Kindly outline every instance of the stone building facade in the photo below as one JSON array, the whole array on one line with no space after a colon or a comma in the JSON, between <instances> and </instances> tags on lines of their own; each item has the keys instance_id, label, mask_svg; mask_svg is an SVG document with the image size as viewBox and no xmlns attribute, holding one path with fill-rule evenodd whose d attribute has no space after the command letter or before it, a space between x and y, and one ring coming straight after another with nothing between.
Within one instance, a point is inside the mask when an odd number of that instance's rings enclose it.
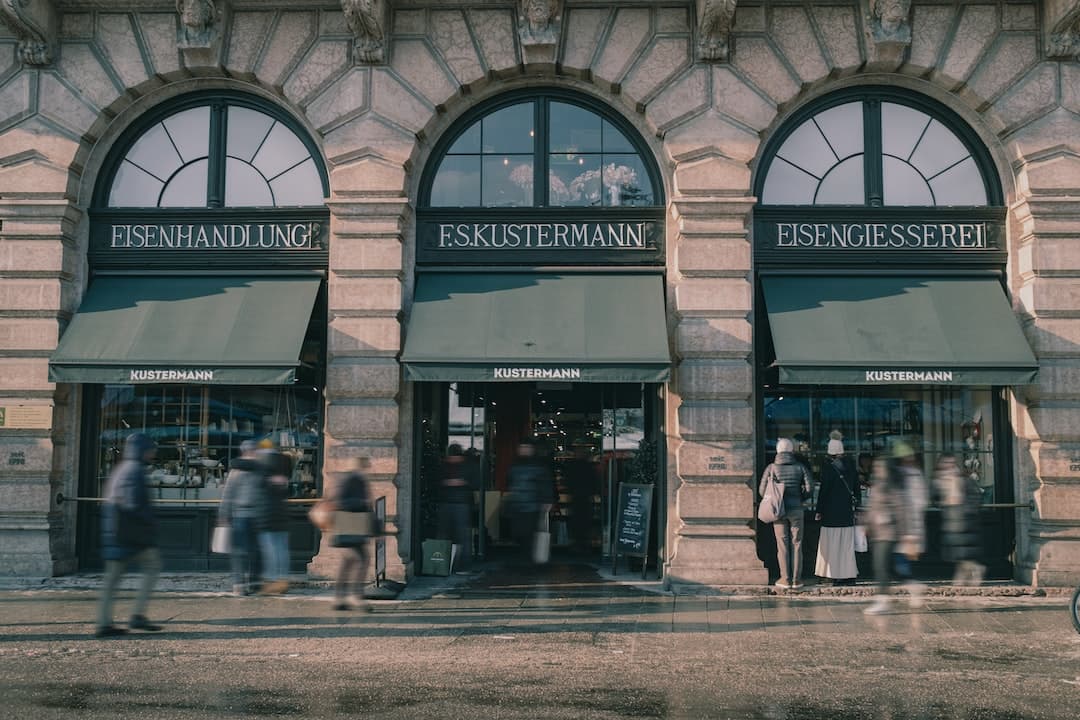
<instances>
[{"instance_id":1,"label":"stone building facade","mask_svg":"<svg viewBox=\"0 0 1080 720\"><path fill-rule=\"evenodd\" d=\"M734 584L767 582L768 574L754 537L755 479L761 468L754 351L755 303L753 243L754 183L766 144L794 111L834 91L866 85L900 88L929 98L957 115L985 147L1001 184L1005 209L1007 294L1040 367L1036 383L1006 389L1015 526L1014 577L1048 586L1080 581L1080 5L1072 0L917 0L913 2L756 0L636 2L467 0L463 1L205 0L0 0L0 323L0 405L48 418L36 427L0 426L0 573L53 576L78 569L77 504L57 500L78 495L84 391L78 384L49 382L49 360L88 288L91 197L116 142L141 115L194 91L249 93L281 109L315 140L328 174L329 244L323 472L334 473L359 451L372 455L371 479L389 507L388 574L403 579L415 572L416 384L406 381L399 361L414 293L418 197L422 173L439 138L472 108L503 93L544 86L572 90L609 107L642 135L659 168L666 198L664 278L672 368L662 407L665 455L663 571L673 583Z\"/></svg>"}]
</instances>

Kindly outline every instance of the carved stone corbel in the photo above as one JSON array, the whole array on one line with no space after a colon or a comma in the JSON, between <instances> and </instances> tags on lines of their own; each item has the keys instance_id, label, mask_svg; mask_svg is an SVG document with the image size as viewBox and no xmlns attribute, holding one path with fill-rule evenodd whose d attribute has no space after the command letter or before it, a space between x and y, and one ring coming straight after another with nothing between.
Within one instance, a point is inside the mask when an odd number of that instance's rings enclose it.
<instances>
[{"instance_id":1,"label":"carved stone corbel","mask_svg":"<svg viewBox=\"0 0 1080 720\"><path fill-rule=\"evenodd\" d=\"M1080 61L1080 3L1076 0L1048 0L1045 4L1047 36L1045 45L1047 56L1051 58L1074 58Z\"/></svg>"},{"instance_id":2,"label":"carved stone corbel","mask_svg":"<svg viewBox=\"0 0 1080 720\"><path fill-rule=\"evenodd\" d=\"M523 46L553 46L557 44L561 31L562 15L562 0L518 0L518 31L520 40Z\"/></svg>"},{"instance_id":3,"label":"carved stone corbel","mask_svg":"<svg viewBox=\"0 0 1080 720\"><path fill-rule=\"evenodd\" d=\"M698 0L699 14L697 56L700 62L728 62L731 54L731 33L736 7L736 0Z\"/></svg>"},{"instance_id":4,"label":"carved stone corbel","mask_svg":"<svg viewBox=\"0 0 1080 720\"><path fill-rule=\"evenodd\" d=\"M0 0L0 19L16 35L18 55L22 62L28 65L42 66L51 62L57 39L57 29L56 14L52 0Z\"/></svg>"},{"instance_id":5,"label":"carved stone corbel","mask_svg":"<svg viewBox=\"0 0 1080 720\"><path fill-rule=\"evenodd\" d=\"M382 0L342 0L341 4L347 24L354 37L353 61L357 64L380 64L386 61L386 34L384 28L386 24L386 3Z\"/></svg>"},{"instance_id":6,"label":"carved stone corbel","mask_svg":"<svg viewBox=\"0 0 1080 720\"><path fill-rule=\"evenodd\" d=\"M863 0L867 21L867 29L870 42L870 53L873 60L880 62L900 63L904 53L911 44L911 0Z\"/></svg>"},{"instance_id":7,"label":"carved stone corbel","mask_svg":"<svg viewBox=\"0 0 1080 720\"><path fill-rule=\"evenodd\" d=\"M176 8L180 21L178 29L178 47L183 50L192 49L206 50L212 48L219 38L224 18L225 6L224 0L176 0Z\"/></svg>"}]
</instances>

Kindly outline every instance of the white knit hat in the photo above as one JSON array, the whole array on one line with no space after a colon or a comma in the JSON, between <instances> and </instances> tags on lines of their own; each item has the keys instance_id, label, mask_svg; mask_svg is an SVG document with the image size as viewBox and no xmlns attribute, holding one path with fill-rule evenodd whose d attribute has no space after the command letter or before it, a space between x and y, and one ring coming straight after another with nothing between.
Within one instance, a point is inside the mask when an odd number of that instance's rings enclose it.
<instances>
[{"instance_id":1,"label":"white knit hat","mask_svg":"<svg viewBox=\"0 0 1080 720\"><path fill-rule=\"evenodd\" d=\"M836 456L843 455L845 451L842 441L842 434L837 430L833 430L830 434L830 438L827 449L827 454L831 456Z\"/></svg>"},{"instance_id":2,"label":"white knit hat","mask_svg":"<svg viewBox=\"0 0 1080 720\"><path fill-rule=\"evenodd\" d=\"M778 438L776 445L776 453L790 453L794 451L794 446L791 440L786 438Z\"/></svg>"}]
</instances>

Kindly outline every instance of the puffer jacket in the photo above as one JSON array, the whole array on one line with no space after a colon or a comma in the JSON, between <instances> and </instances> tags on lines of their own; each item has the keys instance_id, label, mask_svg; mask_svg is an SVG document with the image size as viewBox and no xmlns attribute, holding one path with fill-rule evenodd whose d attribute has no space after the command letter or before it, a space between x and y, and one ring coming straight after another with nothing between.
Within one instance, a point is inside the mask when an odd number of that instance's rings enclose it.
<instances>
[{"instance_id":1,"label":"puffer jacket","mask_svg":"<svg viewBox=\"0 0 1080 720\"><path fill-rule=\"evenodd\" d=\"M143 458L146 452L156 446L147 435L136 433L127 438L124 448L122 461L113 470L107 483L102 506L102 553L105 560L123 560L146 548L157 546L157 522L147 487L147 467Z\"/></svg>"},{"instance_id":2,"label":"puffer jacket","mask_svg":"<svg viewBox=\"0 0 1080 720\"><path fill-rule=\"evenodd\" d=\"M263 467L257 460L241 457L232 461L219 509L219 522L230 525L235 518L245 518L253 520L256 529L265 530L269 527L270 504L269 494Z\"/></svg>"},{"instance_id":3,"label":"puffer jacket","mask_svg":"<svg viewBox=\"0 0 1080 720\"><path fill-rule=\"evenodd\" d=\"M890 467L887 472L895 476L886 478L879 468L876 472L869 501L872 536L875 541L902 543L920 554L926 551L925 514L928 503L928 492L926 483L921 472L916 468L908 466Z\"/></svg>"},{"instance_id":4,"label":"puffer jacket","mask_svg":"<svg viewBox=\"0 0 1080 720\"><path fill-rule=\"evenodd\" d=\"M804 499L810 495L812 486L812 479L809 469L795 458L793 453L783 452L777 454L775 460L763 473L759 487L759 495L764 495L766 490L766 480L769 475L769 468L772 468L780 482L784 487L784 504L786 513L790 513L801 507Z\"/></svg>"}]
</instances>

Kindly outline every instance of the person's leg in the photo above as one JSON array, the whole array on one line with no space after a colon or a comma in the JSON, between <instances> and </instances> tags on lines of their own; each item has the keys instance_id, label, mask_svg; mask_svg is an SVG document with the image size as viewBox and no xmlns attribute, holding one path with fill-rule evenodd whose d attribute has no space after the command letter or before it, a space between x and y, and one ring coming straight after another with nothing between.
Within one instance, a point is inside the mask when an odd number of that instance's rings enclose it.
<instances>
[{"instance_id":1,"label":"person's leg","mask_svg":"<svg viewBox=\"0 0 1080 720\"><path fill-rule=\"evenodd\" d=\"M878 594L882 596L888 595L891 576L891 570L893 550L893 542L881 540L873 542L873 553L875 576Z\"/></svg>"},{"instance_id":2,"label":"person's leg","mask_svg":"<svg viewBox=\"0 0 1080 720\"><path fill-rule=\"evenodd\" d=\"M804 521L804 514L801 506L797 511L792 513L788 519L790 524L792 553L791 568L791 579L793 587L801 586L802 564L802 537Z\"/></svg>"},{"instance_id":3,"label":"person's leg","mask_svg":"<svg viewBox=\"0 0 1080 720\"><path fill-rule=\"evenodd\" d=\"M254 519L249 519L247 523L247 533L248 561L246 569L247 579L247 588L250 593L259 590L263 571L262 564L265 560L259 550L258 532Z\"/></svg>"},{"instance_id":4,"label":"person's leg","mask_svg":"<svg viewBox=\"0 0 1080 720\"><path fill-rule=\"evenodd\" d=\"M117 586L126 566L126 561L116 560L106 560L105 565L105 573L101 593L99 598L97 626L98 630L112 626L113 616L113 602Z\"/></svg>"},{"instance_id":5,"label":"person's leg","mask_svg":"<svg viewBox=\"0 0 1080 720\"><path fill-rule=\"evenodd\" d=\"M287 585L290 568L289 547L289 536L287 531L277 531L272 534L274 547L277 560L277 566L276 570L278 579Z\"/></svg>"},{"instance_id":6,"label":"person's leg","mask_svg":"<svg viewBox=\"0 0 1080 720\"><path fill-rule=\"evenodd\" d=\"M134 558L139 563L141 574L141 580L131 615L133 621L140 618L145 622L146 610L150 596L160 573L161 567L160 551L155 547L148 547L139 552Z\"/></svg>"},{"instance_id":7,"label":"person's leg","mask_svg":"<svg viewBox=\"0 0 1080 720\"><path fill-rule=\"evenodd\" d=\"M355 575L352 582L352 591L348 599L360 609L366 609L366 585L369 562L368 543L355 548Z\"/></svg>"},{"instance_id":8,"label":"person's leg","mask_svg":"<svg viewBox=\"0 0 1080 720\"><path fill-rule=\"evenodd\" d=\"M274 545L273 533L266 531L260 531L257 536L262 558L264 562L264 571L263 576L268 584L273 584L278 580L276 551Z\"/></svg>"},{"instance_id":9,"label":"person's leg","mask_svg":"<svg viewBox=\"0 0 1080 720\"><path fill-rule=\"evenodd\" d=\"M344 604L353 567L359 560L355 549L351 548L346 548L342 550L340 567L335 584L335 606L339 606Z\"/></svg>"},{"instance_id":10,"label":"person's leg","mask_svg":"<svg viewBox=\"0 0 1080 720\"><path fill-rule=\"evenodd\" d=\"M230 562L233 579L233 589L235 594L245 594L248 592L246 572L249 564L249 554L247 529L248 521L244 518L234 518L231 524L231 543Z\"/></svg>"},{"instance_id":11,"label":"person's leg","mask_svg":"<svg viewBox=\"0 0 1080 720\"><path fill-rule=\"evenodd\" d=\"M773 523L773 528L776 540L777 554L779 569L779 576L778 583L782 585L789 585L791 580L790 555L790 543L789 526L787 516L780 518Z\"/></svg>"},{"instance_id":12,"label":"person's leg","mask_svg":"<svg viewBox=\"0 0 1080 720\"><path fill-rule=\"evenodd\" d=\"M471 535L470 510L468 505L460 503L456 505L453 532L453 542L459 546L457 570L468 571L471 565L472 539Z\"/></svg>"}]
</instances>

